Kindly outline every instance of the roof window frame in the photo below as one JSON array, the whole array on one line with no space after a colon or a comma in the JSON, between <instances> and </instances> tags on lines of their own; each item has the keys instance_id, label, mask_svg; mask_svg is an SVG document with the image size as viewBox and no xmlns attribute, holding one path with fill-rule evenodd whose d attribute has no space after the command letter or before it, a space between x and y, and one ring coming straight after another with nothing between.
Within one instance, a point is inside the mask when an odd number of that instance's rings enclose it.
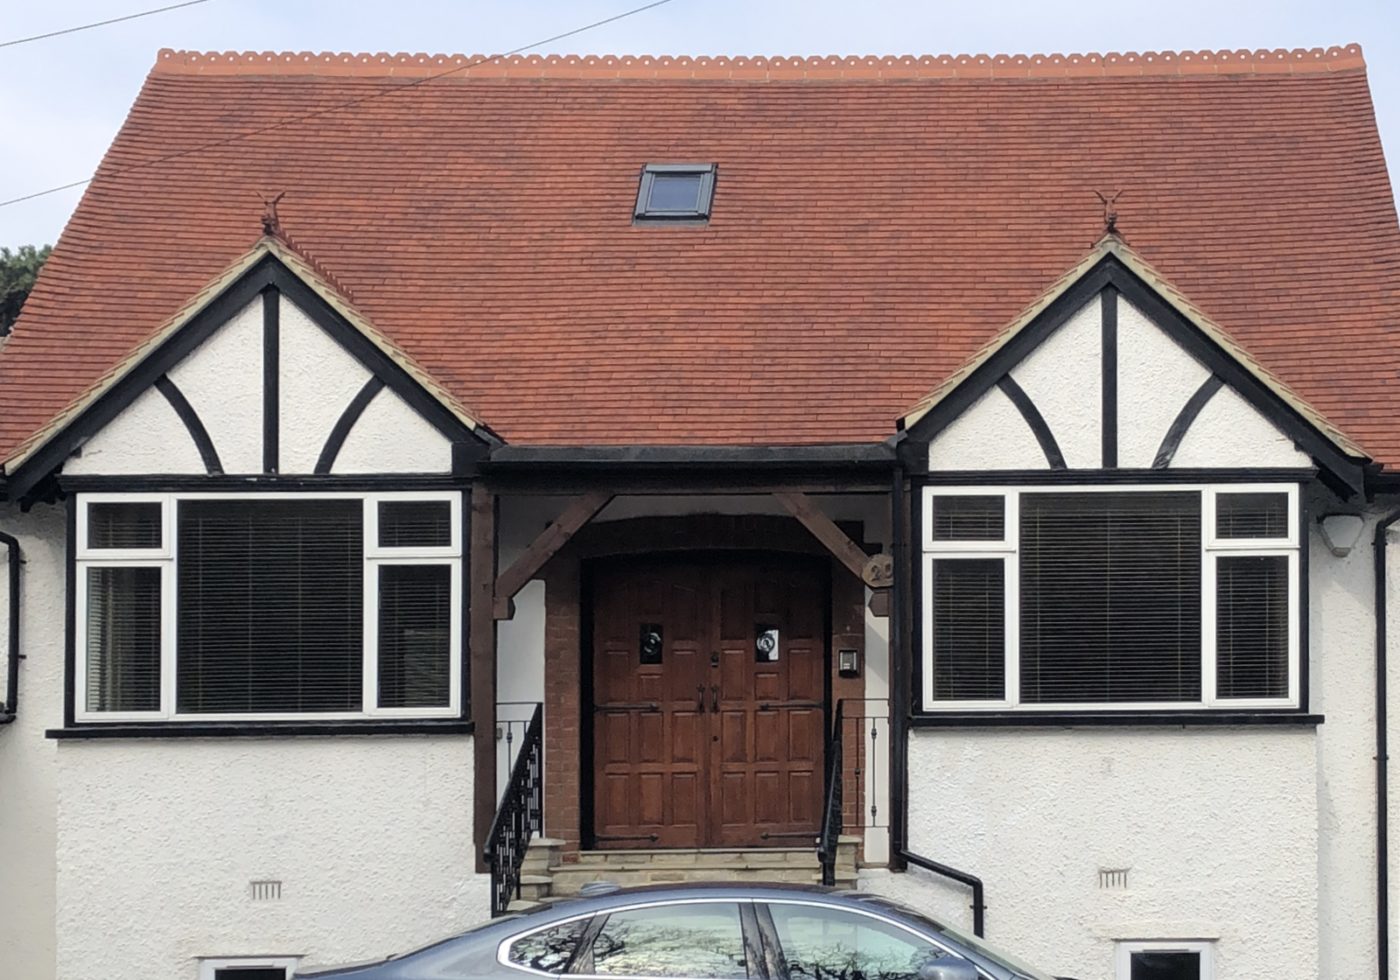
<instances>
[{"instance_id":1,"label":"roof window frame","mask_svg":"<svg viewBox=\"0 0 1400 980\"><path fill-rule=\"evenodd\" d=\"M683 223L700 224L707 223L711 215L717 172L717 163L690 163L658 164L648 163L642 167L633 218L635 223ZM656 177L676 174L697 175L700 179L697 197L697 207L692 210L655 210L650 207L650 202Z\"/></svg>"}]
</instances>

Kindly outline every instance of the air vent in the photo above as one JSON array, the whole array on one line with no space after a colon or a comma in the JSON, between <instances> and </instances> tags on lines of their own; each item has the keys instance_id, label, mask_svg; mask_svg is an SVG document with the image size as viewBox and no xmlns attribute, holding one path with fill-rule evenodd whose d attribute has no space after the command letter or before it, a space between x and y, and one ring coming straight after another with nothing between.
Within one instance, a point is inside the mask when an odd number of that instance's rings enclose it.
<instances>
[{"instance_id":1,"label":"air vent","mask_svg":"<svg viewBox=\"0 0 1400 980\"><path fill-rule=\"evenodd\" d=\"M278 880L266 879L262 880L253 880L249 883L251 898L256 902L278 901L282 896L282 881Z\"/></svg>"},{"instance_id":2,"label":"air vent","mask_svg":"<svg viewBox=\"0 0 1400 980\"><path fill-rule=\"evenodd\" d=\"M1102 867L1098 872L1098 881L1100 889L1109 890L1126 890L1128 886L1130 869L1126 868L1107 869Z\"/></svg>"}]
</instances>

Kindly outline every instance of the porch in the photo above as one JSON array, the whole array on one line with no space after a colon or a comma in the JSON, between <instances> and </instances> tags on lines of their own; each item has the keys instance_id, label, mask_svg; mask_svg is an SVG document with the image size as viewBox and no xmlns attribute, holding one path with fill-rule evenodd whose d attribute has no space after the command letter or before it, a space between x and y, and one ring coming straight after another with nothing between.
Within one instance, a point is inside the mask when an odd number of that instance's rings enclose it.
<instances>
[{"instance_id":1,"label":"porch","mask_svg":"<svg viewBox=\"0 0 1400 980\"><path fill-rule=\"evenodd\" d=\"M592 879L633 883L717 878L854 882L857 863L887 862L890 805L888 612L891 581L889 459L878 466L849 467L814 480L792 472L775 479L760 472L659 474L601 473L570 488L498 467L474 489L471 518L471 683L477 724L476 821L479 854L493 876L493 905L571 892Z\"/></svg>"}]
</instances>

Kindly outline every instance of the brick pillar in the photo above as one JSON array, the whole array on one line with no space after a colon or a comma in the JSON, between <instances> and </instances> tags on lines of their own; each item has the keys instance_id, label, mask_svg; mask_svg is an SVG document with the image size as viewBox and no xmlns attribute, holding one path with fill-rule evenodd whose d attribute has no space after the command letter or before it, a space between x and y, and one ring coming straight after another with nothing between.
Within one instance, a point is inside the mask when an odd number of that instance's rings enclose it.
<instances>
[{"instance_id":1,"label":"brick pillar","mask_svg":"<svg viewBox=\"0 0 1400 980\"><path fill-rule=\"evenodd\" d=\"M580 567L577 558L559 556L547 566L545 578L546 599L544 705L545 789L544 793L545 833L550 837L565 840L564 861L576 861L581 830L580 819L581 712L582 708Z\"/></svg>"}]
</instances>

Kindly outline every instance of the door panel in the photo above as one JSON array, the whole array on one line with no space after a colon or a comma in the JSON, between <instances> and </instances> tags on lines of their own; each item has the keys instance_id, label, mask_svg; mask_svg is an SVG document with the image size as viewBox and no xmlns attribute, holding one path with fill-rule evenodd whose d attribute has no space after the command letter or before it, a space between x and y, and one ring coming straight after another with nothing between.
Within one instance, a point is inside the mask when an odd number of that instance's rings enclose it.
<instances>
[{"instance_id":1,"label":"door panel","mask_svg":"<svg viewBox=\"0 0 1400 980\"><path fill-rule=\"evenodd\" d=\"M600 847L780 846L814 836L819 829L824 753L827 571L821 563L776 560L745 564L697 563L607 565L594 578L594 684L595 836Z\"/></svg>"}]
</instances>

